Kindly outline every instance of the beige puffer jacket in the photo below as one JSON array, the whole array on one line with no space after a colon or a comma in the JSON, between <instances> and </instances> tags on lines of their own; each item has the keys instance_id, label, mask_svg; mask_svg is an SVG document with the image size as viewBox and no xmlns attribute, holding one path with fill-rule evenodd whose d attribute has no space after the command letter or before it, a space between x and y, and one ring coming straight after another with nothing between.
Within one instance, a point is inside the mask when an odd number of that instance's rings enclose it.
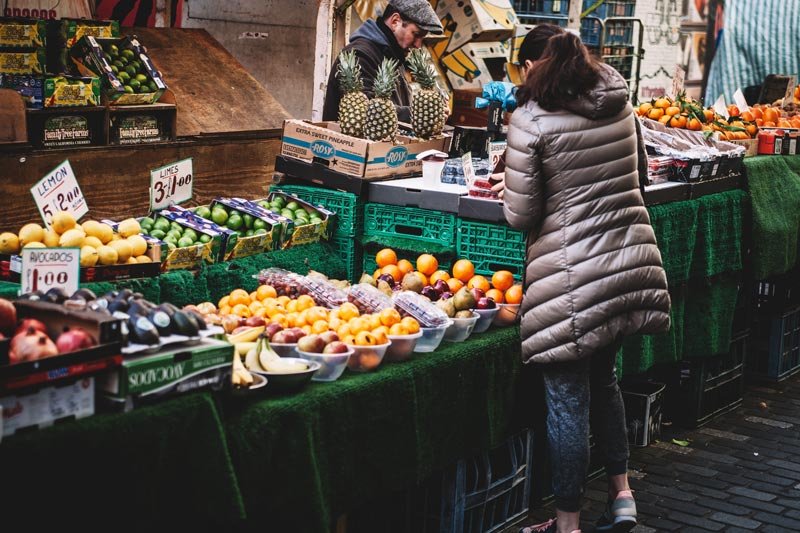
<instances>
[{"instance_id":1,"label":"beige puffer jacket","mask_svg":"<svg viewBox=\"0 0 800 533\"><path fill-rule=\"evenodd\" d=\"M505 216L511 226L529 231L526 256L525 291L521 309L522 358L527 362L541 363L574 360L589 356L620 337L637 333L652 334L669 330L670 299L661 257L639 187L637 134L626 83L616 71L604 65L599 84L588 96L575 98L568 108L550 113L531 101L514 112L509 126L504 199Z\"/></svg>"}]
</instances>

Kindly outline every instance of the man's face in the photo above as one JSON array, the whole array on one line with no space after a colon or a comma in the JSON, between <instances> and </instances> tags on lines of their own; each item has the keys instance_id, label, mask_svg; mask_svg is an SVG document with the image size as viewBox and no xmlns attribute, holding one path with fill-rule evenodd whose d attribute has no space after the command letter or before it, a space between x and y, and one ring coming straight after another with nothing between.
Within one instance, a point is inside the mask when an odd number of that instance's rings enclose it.
<instances>
[{"instance_id":1,"label":"man's face","mask_svg":"<svg viewBox=\"0 0 800 533\"><path fill-rule=\"evenodd\" d=\"M427 35L427 31L421 29L418 25L413 22L403 20L398 13L394 13L389 19L387 24L392 31L399 46L403 50L407 53L412 49L417 49L422 47L423 38Z\"/></svg>"}]
</instances>

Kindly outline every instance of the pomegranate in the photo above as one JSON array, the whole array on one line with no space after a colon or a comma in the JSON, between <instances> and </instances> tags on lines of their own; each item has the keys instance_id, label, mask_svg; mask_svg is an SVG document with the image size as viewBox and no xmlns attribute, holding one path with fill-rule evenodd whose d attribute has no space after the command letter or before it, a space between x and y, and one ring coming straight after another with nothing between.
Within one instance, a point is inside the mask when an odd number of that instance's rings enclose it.
<instances>
[{"instance_id":1,"label":"pomegranate","mask_svg":"<svg viewBox=\"0 0 800 533\"><path fill-rule=\"evenodd\" d=\"M9 359L12 364L19 362L32 361L46 357L57 355L58 351L55 345L45 333L37 330L33 327L30 327L26 330L18 333L12 338L9 353Z\"/></svg>"},{"instance_id":2,"label":"pomegranate","mask_svg":"<svg viewBox=\"0 0 800 533\"><path fill-rule=\"evenodd\" d=\"M0 298L0 332L7 334L13 332L16 326L17 318L16 309L13 304L8 300Z\"/></svg>"},{"instance_id":3,"label":"pomegranate","mask_svg":"<svg viewBox=\"0 0 800 533\"><path fill-rule=\"evenodd\" d=\"M40 321L36 319L28 318L24 318L14 333L26 332L30 327L42 333L46 334L47 332L46 326Z\"/></svg>"},{"instance_id":4,"label":"pomegranate","mask_svg":"<svg viewBox=\"0 0 800 533\"><path fill-rule=\"evenodd\" d=\"M96 341L87 331L82 328L71 328L66 327L56 341L56 346L59 353L66 353L89 348L96 345Z\"/></svg>"}]
</instances>

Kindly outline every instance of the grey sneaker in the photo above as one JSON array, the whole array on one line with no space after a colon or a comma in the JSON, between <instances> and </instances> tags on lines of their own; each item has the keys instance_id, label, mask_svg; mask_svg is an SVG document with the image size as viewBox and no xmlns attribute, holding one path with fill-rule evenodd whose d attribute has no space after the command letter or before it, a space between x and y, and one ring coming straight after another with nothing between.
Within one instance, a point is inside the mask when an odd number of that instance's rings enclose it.
<instances>
[{"instance_id":1,"label":"grey sneaker","mask_svg":"<svg viewBox=\"0 0 800 533\"><path fill-rule=\"evenodd\" d=\"M637 514L635 502L631 491L621 491L613 502L609 502L604 513L598 520L595 527L597 531L609 531L615 533L627 533L637 525Z\"/></svg>"}]
</instances>

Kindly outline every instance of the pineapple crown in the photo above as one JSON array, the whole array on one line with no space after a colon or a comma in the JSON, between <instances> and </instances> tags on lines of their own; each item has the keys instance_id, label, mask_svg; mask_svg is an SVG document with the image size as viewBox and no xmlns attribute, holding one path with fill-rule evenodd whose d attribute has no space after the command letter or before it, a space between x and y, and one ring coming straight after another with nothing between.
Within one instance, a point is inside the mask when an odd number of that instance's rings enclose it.
<instances>
[{"instance_id":1,"label":"pineapple crown","mask_svg":"<svg viewBox=\"0 0 800 533\"><path fill-rule=\"evenodd\" d=\"M396 59L390 58L384 58L377 70L373 85L373 90L375 98L383 98L388 99L395 89L398 72L398 63Z\"/></svg>"},{"instance_id":2,"label":"pineapple crown","mask_svg":"<svg viewBox=\"0 0 800 533\"><path fill-rule=\"evenodd\" d=\"M353 49L348 51L342 51L339 57L339 62L336 77L340 84L341 89L343 93L360 92L363 90L363 84L360 65Z\"/></svg>"},{"instance_id":3,"label":"pineapple crown","mask_svg":"<svg viewBox=\"0 0 800 533\"><path fill-rule=\"evenodd\" d=\"M415 81L424 89L431 89L436 85L435 70L432 64L432 60L427 50L421 48L412 50L407 61L410 70Z\"/></svg>"}]
</instances>

